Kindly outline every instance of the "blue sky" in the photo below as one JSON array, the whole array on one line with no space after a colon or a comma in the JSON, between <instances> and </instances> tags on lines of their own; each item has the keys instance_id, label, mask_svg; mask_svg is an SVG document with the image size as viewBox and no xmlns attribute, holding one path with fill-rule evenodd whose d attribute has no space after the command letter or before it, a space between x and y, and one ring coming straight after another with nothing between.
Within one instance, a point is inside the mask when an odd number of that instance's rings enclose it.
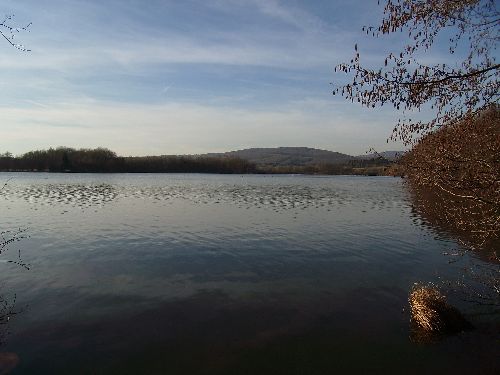
<instances>
[{"instance_id":1,"label":"blue sky","mask_svg":"<svg viewBox=\"0 0 500 375\"><path fill-rule=\"evenodd\" d=\"M363 25L378 24L383 10L374 0L355 1L198 0L99 0L3 0L0 5L0 13L15 14L14 23L21 26L32 21L31 32L18 34L18 40L33 51L26 53L14 49L4 42L0 46L0 152L9 151L18 154L29 150L63 145L73 147L107 147L122 155L175 154L227 151L251 147L307 146L360 155L373 146L379 150L400 149L402 145L386 142L398 115L390 110L368 110L331 95L331 82L341 83L344 77L333 73L334 65L352 58L354 44L358 43L365 64L379 63L388 49L402 45L403 41L399 35L377 41L360 32Z\"/></svg>"}]
</instances>

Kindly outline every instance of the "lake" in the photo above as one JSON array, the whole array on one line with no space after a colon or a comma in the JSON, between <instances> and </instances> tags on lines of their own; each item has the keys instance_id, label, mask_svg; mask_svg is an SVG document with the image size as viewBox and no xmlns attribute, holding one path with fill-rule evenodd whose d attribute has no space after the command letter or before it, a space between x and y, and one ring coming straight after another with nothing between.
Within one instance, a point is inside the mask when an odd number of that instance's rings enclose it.
<instances>
[{"instance_id":1,"label":"lake","mask_svg":"<svg viewBox=\"0 0 500 375\"><path fill-rule=\"evenodd\" d=\"M453 252L459 246L450 238L433 230L414 212L402 179L389 177L165 174L89 174L0 173L0 183L9 182L0 195L0 229L7 230L26 228L25 237L0 258L16 260L19 249L23 261L30 264L30 270L0 262L0 295L14 305L16 313L4 329L6 338L0 352L15 352L21 361L12 374L296 374L369 373L493 373L500 368L497 355L498 337L490 318L478 307L460 304L477 329L427 344L411 342L407 296L414 282L438 282L460 279L468 255L453 263L442 253Z\"/></svg>"}]
</instances>

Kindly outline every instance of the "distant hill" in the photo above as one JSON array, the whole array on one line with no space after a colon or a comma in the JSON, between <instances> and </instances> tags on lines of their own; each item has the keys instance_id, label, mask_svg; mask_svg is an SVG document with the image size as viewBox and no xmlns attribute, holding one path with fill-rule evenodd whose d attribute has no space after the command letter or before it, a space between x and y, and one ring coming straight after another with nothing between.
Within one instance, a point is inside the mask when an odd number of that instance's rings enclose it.
<instances>
[{"instance_id":1,"label":"distant hill","mask_svg":"<svg viewBox=\"0 0 500 375\"><path fill-rule=\"evenodd\" d=\"M233 157L240 158L259 165L286 166L304 166L322 164L343 164L351 160L356 160L355 157L337 152L330 151L306 147L279 147L277 148L252 148L241 150L222 153L214 153L206 154L206 156L229 157Z\"/></svg>"}]
</instances>

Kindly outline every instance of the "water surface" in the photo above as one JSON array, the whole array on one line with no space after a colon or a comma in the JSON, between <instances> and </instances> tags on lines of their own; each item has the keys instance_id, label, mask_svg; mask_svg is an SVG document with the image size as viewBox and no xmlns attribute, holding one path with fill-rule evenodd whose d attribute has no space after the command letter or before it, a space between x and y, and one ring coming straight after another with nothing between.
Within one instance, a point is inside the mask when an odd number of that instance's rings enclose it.
<instances>
[{"instance_id":1,"label":"water surface","mask_svg":"<svg viewBox=\"0 0 500 375\"><path fill-rule=\"evenodd\" d=\"M0 174L1 181L12 178L0 196L0 229L27 228L29 236L1 257L15 259L20 248L23 260L31 265L31 271L0 262L0 293L12 300L16 293L15 307L21 312L10 321L8 338L0 351L17 353L21 362L12 374L173 374L222 373L319 374L348 372L383 373L430 373L482 371L486 373L499 369L491 348L493 332L474 308L468 314L480 329L426 345L410 343L407 307L407 292L414 282L458 279L464 262L451 263L442 253L454 251L458 244L427 227L414 212L400 179L381 177L343 177L152 174Z\"/></svg>"}]
</instances>

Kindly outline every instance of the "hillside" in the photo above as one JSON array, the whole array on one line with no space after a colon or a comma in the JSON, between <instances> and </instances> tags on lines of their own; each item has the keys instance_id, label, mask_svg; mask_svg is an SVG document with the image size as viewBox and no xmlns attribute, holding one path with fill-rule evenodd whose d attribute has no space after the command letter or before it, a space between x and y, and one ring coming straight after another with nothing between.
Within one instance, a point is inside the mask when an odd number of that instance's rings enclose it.
<instances>
[{"instance_id":1,"label":"hillside","mask_svg":"<svg viewBox=\"0 0 500 375\"><path fill-rule=\"evenodd\" d=\"M222 153L213 153L205 155L207 156L219 156L240 158L259 165L286 166L304 166L322 164L343 164L351 160L356 160L355 157L337 152L304 147L279 147L277 148L252 148L241 150Z\"/></svg>"}]
</instances>

